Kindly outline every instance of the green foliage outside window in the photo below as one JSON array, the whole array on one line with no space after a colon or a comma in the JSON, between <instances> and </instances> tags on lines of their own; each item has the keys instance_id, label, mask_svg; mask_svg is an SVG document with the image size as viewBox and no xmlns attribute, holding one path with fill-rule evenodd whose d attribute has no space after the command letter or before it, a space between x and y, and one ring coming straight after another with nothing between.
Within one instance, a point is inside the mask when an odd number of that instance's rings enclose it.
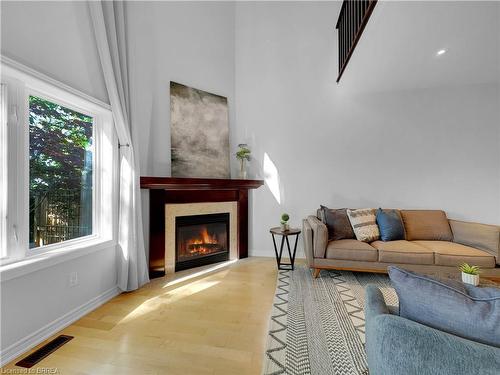
<instances>
[{"instance_id":1,"label":"green foliage outside window","mask_svg":"<svg viewBox=\"0 0 500 375\"><path fill-rule=\"evenodd\" d=\"M66 240L90 234L92 230L92 148L93 118L36 96L29 96L30 180L30 247L34 247Z\"/></svg>"}]
</instances>

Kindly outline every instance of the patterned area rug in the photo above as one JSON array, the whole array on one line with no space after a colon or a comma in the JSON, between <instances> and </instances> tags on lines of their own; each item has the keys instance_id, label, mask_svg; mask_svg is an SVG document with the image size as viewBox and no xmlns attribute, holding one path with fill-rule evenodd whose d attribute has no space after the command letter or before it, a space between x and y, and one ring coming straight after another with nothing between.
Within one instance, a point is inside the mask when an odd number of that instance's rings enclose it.
<instances>
[{"instance_id":1,"label":"patterned area rug","mask_svg":"<svg viewBox=\"0 0 500 375\"><path fill-rule=\"evenodd\" d=\"M383 274L361 273L323 270L317 279L313 278L309 269L304 266L297 266L294 271L279 271L277 288L271 318L263 370L263 374L326 374L330 375L345 374L368 374L364 345L365 339L364 298L364 289L367 284L375 284L381 289L388 305L398 305L397 296L387 276Z\"/></svg>"}]
</instances>

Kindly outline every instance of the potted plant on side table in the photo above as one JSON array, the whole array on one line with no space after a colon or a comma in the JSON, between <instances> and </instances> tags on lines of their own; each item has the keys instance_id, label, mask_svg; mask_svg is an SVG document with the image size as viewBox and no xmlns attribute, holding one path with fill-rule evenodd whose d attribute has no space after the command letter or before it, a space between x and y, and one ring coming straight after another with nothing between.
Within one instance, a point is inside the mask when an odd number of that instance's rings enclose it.
<instances>
[{"instance_id":1,"label":"potted plant on side table","mask_svg":"<svg viewBox=\"0 0 500 375\"><path fill-rule=\"evenodd\" d=\"M480 267L467 264L468 263L464 263L459 267L462 273L462 281L465 283L470 284L475 286L479 285L479 279Z\"/></svg>"},{"instance_id":2,"label":"potted plant on side table","mask_svg":"<svg viewBox=\"0 0 500 375\"><path fill-rule=\"evenodd\" d=\"M289 222L289 215L287 213L283 213L281 216L281 230L284 231L288 231L289 229L288 220Z\"/></svg>"}]
</instances>

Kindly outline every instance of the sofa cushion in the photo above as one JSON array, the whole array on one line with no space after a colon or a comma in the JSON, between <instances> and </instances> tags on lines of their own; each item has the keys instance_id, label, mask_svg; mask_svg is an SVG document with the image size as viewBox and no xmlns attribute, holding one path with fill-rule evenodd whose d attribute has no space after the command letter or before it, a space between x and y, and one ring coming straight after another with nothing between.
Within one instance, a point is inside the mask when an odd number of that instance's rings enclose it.
<instances>
[{"instance_id":1,"label":"sofa cushion","mask_svg":"<svg viewBox=\"0 0 500 375\"><path fill-rule=\"evenodd\" d=\"M476 287L451 280L439 280L423 275L389 266L389 275L398 295L400 316L449 333L489 345L500 347L500 288L492 288Z\"/></svg>"},{"instance_id":2,"label":"sofa cushion","mask_svg":"<svg viewBox=\"0 0 500 375\"><path fill-rule=\"evenodd\" d=\"M390 209L383 209L379 208L376 213L376 221L379 228L380 234L380 238L382 241L386 241L405 240L405 234L404 227L401 216L398 210Z\"/></svg>"},{"instance_id":3,"label":"sofa cushion","mask_svg":"<svg viewBox=\"0 0 500 375\"><path fill-rule=\"evenodd\" d=\"M453 237L448 220L444 211L436 210L400 210L405 228L406 236L406 240L429 240L452 241Z\"/></svg>"},{"instance_id":4,"label":"sofa cushion","mask_svg":"<svg viewBox=\"0 0 500 375\"><path fill-rule=\"evenodd\" d=\"M360 261L377 261L378 257L377 250L373 247L366 243L352 239L342 239L344 240L330 241L327 247L326 254L327 259L351 260Z\"/></svg>"},{"instance_id":5,"label":"sofa cushion","mask_svg":"<svg viewBox=\"0 0 500 375\"><path fill-rule=\"evenodd\" d=\"M484 268L495 268L495 257L485 251L473 248L468 246L446 241L414 241L414 243L427 248L435 253L435 264L443 266L458 266L465 262L473 265L477 265Z\"/></svg>"},{"instance_id":6,"label":"sofa cushion","mask_svg":"<svg viewBox=\"0 0 500 375\"><path fill-rule=\"evenodd\" d=\"M390 242L378 241L372 242L371 245L378 250L378 259L380 262L389 263L416 264L429 265L434 264L434 255L433 251L425 247L409 241L403 240L396 241L388 241Z\"/></svg>"},{"instance_id":7,"label":"sofa cushion","mask_svg":"<svg viewBox=\"0 0 500 375\"><path fill-rule=\"evenodd\" d=\"M325 206L321 206L323 221L328 229L329 240L354 239L354 233L347 215L347 209L331 209Z\"/></svg>"},{"instance_id":8,"label":"sofa cushion","mask_svg":"<svg viewBox=\"0 0 500 375\"><path fill-rule=\"evenodd\" d=\"M367 208L368 209L347 209L347 213L352 227L357 240L365 242L371 242L379 239L380 235L378 227L376 223L375 210Z\"/></svg>"}]
</instances>

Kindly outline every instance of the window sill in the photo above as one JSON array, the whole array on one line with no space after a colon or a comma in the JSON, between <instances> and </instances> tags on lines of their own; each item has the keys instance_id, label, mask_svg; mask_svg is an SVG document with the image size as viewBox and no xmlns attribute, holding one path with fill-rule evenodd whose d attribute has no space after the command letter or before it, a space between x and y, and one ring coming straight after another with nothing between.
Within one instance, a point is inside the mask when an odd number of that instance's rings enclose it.
<instances>
[{"instance_id":1,"label":"window sill","mask_svg":"<svg viewBox=\"0 0 500 375\"><path fill-rule=\"evenodd\" d=\"M0 283L9 280L64 262L84 256L103 249L112 247L116 245L116 241L112 240L107 240L96 239L83 243L81 243L48 251L41 254L30 256L11 263L0 266Z\"/></svg>"}]
</instances>

